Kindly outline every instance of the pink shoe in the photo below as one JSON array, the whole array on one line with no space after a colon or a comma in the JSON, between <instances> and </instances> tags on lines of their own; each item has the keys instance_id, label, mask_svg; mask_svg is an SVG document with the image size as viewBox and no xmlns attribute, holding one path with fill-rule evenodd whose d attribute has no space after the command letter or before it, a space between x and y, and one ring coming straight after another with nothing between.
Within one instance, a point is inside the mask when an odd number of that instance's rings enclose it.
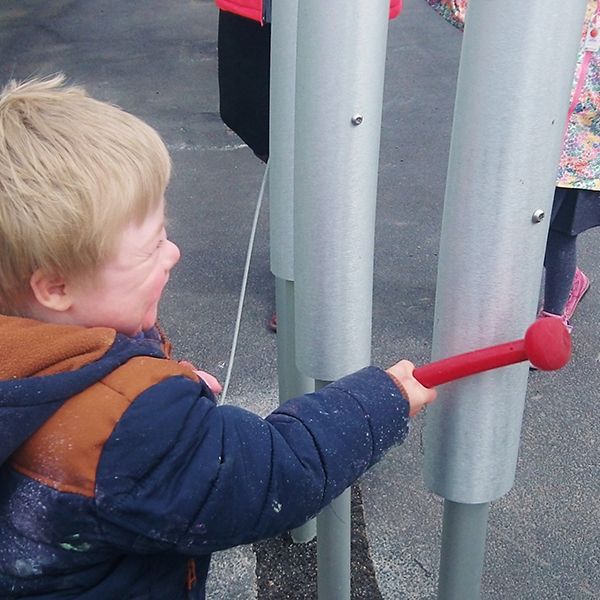
<instances>
[{"instance_id":1,"label":"pink shoe","mask_svg":"<svg viewBox=\"0 0 600 600\"><path fill-rule=\"evenodd\" d=\"M589 278L577 267L575 273L573 280L572 287L563 312L563 315L567 321L570 321L578 304L589 288L590 285Z\"/></svg>"},{"instance_id":2,"label":"pink shoe","mask_svg":"<svg viewBox=\"0 0 600 600\"><path fill-rule=\"evenodd\" d=\"M566 327L569 333L571 333L573 328L572 326L564 314L563 315L559 315L541 310L538 315L538 319L546 318L550 318L559 319Z\"/></svg>"}]
</instances>

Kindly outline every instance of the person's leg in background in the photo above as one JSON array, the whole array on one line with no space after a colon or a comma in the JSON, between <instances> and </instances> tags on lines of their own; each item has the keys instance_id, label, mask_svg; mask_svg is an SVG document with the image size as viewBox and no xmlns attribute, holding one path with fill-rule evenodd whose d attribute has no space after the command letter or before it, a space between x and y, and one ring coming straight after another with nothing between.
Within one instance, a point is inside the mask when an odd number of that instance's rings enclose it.
<instances>
[{"instance_id":1,"label":"person's leg in background","mask_svg":"<svg viewBox=\"0 0 600 600\"><path fill-rule=\"evenodd\" d=\"M545 271L544 301L540 316L560 318L571 329L570 320L579 302L589 287L589 279L577 266L577 251L576 247L578 231L576 225L577 218L581 219L581 211L586 212L585 207L577 206L579 189L556 188L544 263Z\"/></svg>"},{"instance_id":2,"label":"person's leg in background","mask_svg":"<svg viewBox=\"0 0 600 600\"><path fill-rule=\"evenodd\" d=\"M577 236L573 236L550 229L546 249L545 264L546 268L544 302L543 310L549 313L559 315L563 314L571 288L576 269L576 246Z\"/></svg>"}]
</instances>

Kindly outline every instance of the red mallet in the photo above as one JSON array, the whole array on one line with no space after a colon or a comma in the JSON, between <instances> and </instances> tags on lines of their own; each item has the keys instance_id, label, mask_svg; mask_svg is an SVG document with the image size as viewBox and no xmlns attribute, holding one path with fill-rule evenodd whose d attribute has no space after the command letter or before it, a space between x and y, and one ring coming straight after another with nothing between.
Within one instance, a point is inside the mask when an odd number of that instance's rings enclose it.
<instances>
[{"instance_id":1,"label":"red mallet","mask_svg":"<svg viewBox=\"0 0 600 600\"><path fill-rule=\"evenodd\" d=\"M571 355L571 339L567 329L559 319L545 318L536 321L527 329L524 339L517 340L469 352L433 362L415 369L413 375L423 386L430 388L457 379L485 371L528 360L539 370L557 370L566 365Z\"/></svg>"}]
</instances>

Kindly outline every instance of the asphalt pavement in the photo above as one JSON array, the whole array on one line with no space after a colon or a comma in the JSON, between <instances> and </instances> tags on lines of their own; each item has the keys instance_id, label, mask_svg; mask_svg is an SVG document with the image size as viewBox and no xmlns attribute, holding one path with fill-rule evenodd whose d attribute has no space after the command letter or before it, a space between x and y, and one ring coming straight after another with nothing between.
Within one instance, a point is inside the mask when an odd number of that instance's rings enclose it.
<instances>
[{"instance_id":1,"label":"asphalt pavement","mask_svg":"<svg viewBox=\"0 0 600 600\"><path fill-rule=\"evenodd\" d=\"M95 97L113 102L147 120L162 134L172 155L175 170L169 191L170 235L181 247L183 259L173 274L162 307L161 319L179 354L224 379L227 367L250 227L265 165L222 123L218 113L217 58L217 11L211 0L137 0L123 3L112 0L2 0L0 7L0 81L63 71L72 82L83 84ZM600 597L600 428L598 424L600 257L597 230L581 235L578 263L593 282L574 319L574 358L562 372L530 374L516 479L513 489L491 506L482 593L483 600L587 600ZM461 35L420 0L405 0L404 13L390 24L380 161L375 258L373 323L373 363L385 366L404 356L420 365L430 358L438 247ZM366 539L365 555L372 563L378 594L386 600L434 599L437 581L443 500L426 490L422 481L421 416L416 419L409 439L360 480L360 502ZM276 336L265 327L274 307L274 282L269 270L268 204L260 216L228 402L265 414L277 406ZM250 546L218 554L211 571L210 600L262 600L270 575L260 564L277 562ZM314 593L295 587L278 594L280 598L315 598ZM292 567L284 562L278 566L282 574Z\"/></svg>"}]
</instances>

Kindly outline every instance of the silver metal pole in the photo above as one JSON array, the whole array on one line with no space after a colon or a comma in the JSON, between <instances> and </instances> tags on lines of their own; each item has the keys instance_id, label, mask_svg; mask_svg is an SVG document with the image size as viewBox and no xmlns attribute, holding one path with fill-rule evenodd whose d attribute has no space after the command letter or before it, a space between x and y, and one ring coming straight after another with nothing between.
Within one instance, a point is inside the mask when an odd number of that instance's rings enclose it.
<instances>
[{"instance_id":1,"label":"silver metal pole","mask_svg":"<svg viewBox=\"0 0 600 600\"><path fill-rule=\"evenodd\" d=\"M270 252L271 270L276 277L289 281L294 281L294 126L296 70L296 47L298 0L278 0L272 3L271 32L270 113L269 139L270 199L269 209L270 223Z\"/></svg>"},{"instance_id":2,"label":"silver metal pole","mask_svg":"<svg viewBox=\"0 0 600 600\"><path fill-rule=\"evenodd\" d=\"M331 600L351 598L351 490L348 488L339 496L332 501L317 517L317 578L318 598Z\"/></svg>"},{"instance_id":3,"label":"silver metal pole","mask_svg":"<svg viewBox=\"0 0 600 600\"><path fill-rule=\"evenodd\" d=\"M370 364L374 226L387 30L388 0L358 0L349 4L346 0L304 0L299 4L298 25L295 170L294 244L296 293L297 357L299 369L317 380L330 381Z\"/></svg>"},{"instance_id":4,"label":"silver metal pole","mask_svg":"<svg viewBox=\"0 0 600 600\"><path fill-rule=\"evenodd\" d=\"M441 234L432 355L434 359L520 337L535 317L549 219L539 221L540 210L549 215L586 0L572 1L566 11L563 0L507 0L501 3L484 0L471 0L466 21L460 65ZM475 554L473 539L485 539L484 505L509 492L514 480L527 381L527 365L523 364L475 376L442 387L437 402L428 409L425 430L425 479L427 486L450 502L445 513L439 598L478 599L480 586L466 583L474 572L479 579L484 557ZM466 526L469 535L459 533Z\"/></svg>"},{"instance_id":5,"label":"silver metal pole","mask_svg":"<svg viewBox=\"0 0 600 600\"><path fill-rule=\"evenodd\" d=\"M314 391L314 380L300 373L296 366L295 349L295 322L293 236L294 170L294 131L296 60L296 41L298 0L280 0L272 5L270 101L270 181L270 235L271 269L276 278L276 297L279 397L280 404L293 397ZM296 542L308 542L316 536L316 520L312 519L303 526L291 531L292 539Z\"/></svg>"},{"instance_id":6,"label":"silver metal pole","mask_svg":"<svg viewBox=\"0 0 600 600\"><path fill-rule=\"evenodd\" d=\"M345 599L351 596L351 490L348 488L339 496L332 501L317 517L317 572L318 599Z\"/></svg>"},{"instance_id":7,"label":"silver metal pole","mask_svg":"<svg viewBox=\"0 0 600 600\"><path fill-rule=\"evenodd\" d=\"M276 288L276 302L278 322L277 332L279 399L281 404L289 399L303 394L313 392L315 388L314 380L304 375L297 369L295 356L294 293L294 282L277 277L275 282ZM294 542L299 543L309 542L317 535L317 519L312 519L305 524L291 531L290 533Z\"/></svg>"},{"instance_id":8,"label":"silver metal pole","mask_svg":"<svg viewBox=\"0 0 600 600\"><path fill-rule=\"evenodd\" d=\"M484 563L487 523L490 504L486 503L469 505L445 500L444 505L444 525L442 535L441 555L445 558L440 565L439 582L439 589L444 591L440 598L447 600L463 600L473 598L479 598Z\"/></svg>"},{"instance_id":9,"label":"silver metal pole","mask_svg":"<svg viewBox=\"0 0 600 600\"><path fill-rule=\"evenodd\" d=\"M295 143L294 264L296 303L296 354L299 369L308 376L323 382L337 379L370 363L374 226L389 0L302 0L298 6ZM320 600L349 600L350 544L347 529L350 519L349 502L342 499L318 517L317 538L322 568L318 578Z\"/></svg>"}]
</instances>

